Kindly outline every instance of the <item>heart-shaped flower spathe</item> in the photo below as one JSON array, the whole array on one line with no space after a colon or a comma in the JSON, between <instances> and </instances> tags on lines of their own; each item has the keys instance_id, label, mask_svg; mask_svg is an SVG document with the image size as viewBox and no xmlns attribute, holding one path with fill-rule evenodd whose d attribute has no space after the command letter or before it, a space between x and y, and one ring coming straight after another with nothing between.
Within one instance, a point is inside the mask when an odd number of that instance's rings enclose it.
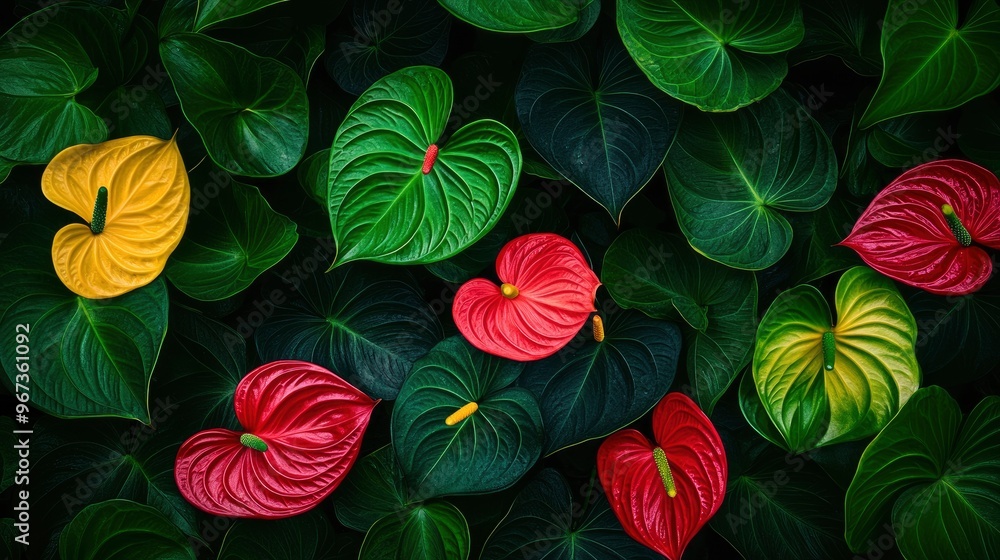
<instances>
[{"instance_id":1,"label":"heart-shaped flower spathe","mask_svg":"<svg viewBox=\"0 0 1000 560\"><path fill-rule=\"evenodd\" d=\"M246 432L237 432L226 429L210 429L197 433L181 445L175 464L175 478L182 495L199 509L215 515L246 518L275 519L300 514L316 506L338 486L357 458L362 438L376 402L329 370L307 362L283 359L260 366L245 376L236 387L234 402L235 413Z\"/></svg>"},{"instance_id":2,"label":"heart-shaped flower spathe","mask_svg":"<svg viewBox=\"0 0 1000 560\"><path fill-rule=\"evenodd\" d=\"M495 265L502 286L478 277L463 284L456 293L453 305L453 317L460 332L473 346L487 353L518 361L531 361L548 357L563 348L579 331L595 308L594 301L600 282L577 247L570 240L555 234L526 234L512 240L501 249Z\"/></svg>"},{"instance_id":3,"label":"heart-shaped flower spathe","mask_svg":"<svg viewBox=\"0 0 1000 560\"><path fill-rule=\"evenodd\" d=\"M80 216L87 224L76 223L65 226L56 235L51 248L54 268L61 281L74 293L90 299L115 297L150 283L159 275L184 233L189 213L190 189L188 176L175 139L165 140L150 136L133 136L99 143L73 146L58 153L46 167L41 180L43 195L55 204Z\"/></svg>"},{"instance_id":4,"label":"heart-shaped flower spathe","mask_svg":"<svg viewBox=\"0 0 1000 560\"><path fill-rule=\"evenodd\" d=\"M607 438L598 450L597 467L601 482L612 508L628 535L637 541L672 560L680 560L688 543L721 506L725 495L728 469L725 453L719 434L707 417L690 398L680 392L666 395L655 408L652 421L656 443L650 443L644 435L633 429L622 430Z\"/></svg>"},{"instance_id":5,"label":"heart-shaped flower spathe","mask_svg":"<svg viewBox=\"0 0 1000 560\"><path fill-rule=\"evenodd\" d=\"M868 265L890 278L938 295L963 295L979 290L992 275L991 257L973 242L1000 250L1000 182L994 174L971 162L960 160L940 160L918 166L902 174L876 196L857 222L850 234L841 244L855 250Z\"/></svg>"}]
</instances>

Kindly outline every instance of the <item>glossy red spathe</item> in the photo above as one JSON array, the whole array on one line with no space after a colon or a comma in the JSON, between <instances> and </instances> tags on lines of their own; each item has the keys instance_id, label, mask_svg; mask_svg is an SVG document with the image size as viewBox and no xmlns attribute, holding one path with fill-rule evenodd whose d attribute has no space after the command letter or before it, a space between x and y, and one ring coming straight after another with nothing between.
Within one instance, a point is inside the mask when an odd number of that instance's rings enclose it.
<instances>
[{"instance_id":1,"label":"glossy red spathe","mask_svg":"<svg viewBox=\"0 0 1000 560\"><path fill-rule=\"evenodd\" d=\"M917 166L901 175L875 197L841 245L854 249L868 265L890 278L938 295L963 295L979 290L992 275L991 257L975 243L1000 250L1000 182L993 173L971 162L953 159L936 161ZM942 208L949 205L972 239L973 245L967 246L960 243Z\"/></svg>"},{"instance_id":2,"label":"glossy red spathe","mask_svg":"<svg viewBox=\"0 0 1000 560\"><path fill-rule=\"evenodd\" d=\"M376 402L333 373L319 366L304 361L284 360L262 365L245 376L237 386L234 398L235 413L245 431L237 432L226 429L210 429L197 433L181 445L175 464L175 479L183 496L199 509L218 516L269 519L284 518L302 513L316 506L338 486L357 458L362 438ZM251 434L263 442L266 452L241 443L243 434Z\"/></svg>"},{"instance_id":3,"label":"glossy red spathe","mask_svg":"<svg viewBox=\"0 0 1000 560\"><path fill-rule=\"evenodd\" d=\"M602 485L613 510L629 536L672 560L679 560L689 542L721 506L725 495L728 470L725 453L719 434L701 409L686 395L677 392L666 395L656 406L652 419L655 443L651 443L643 434L633 429L622 430L608 437L598 450L597 467ZM668 463L676 494L670 498L654 456L654 450L658 447L662 449Z\"/></svg>"},{"instance_id":4,"label":"glossy red spathe","mask_svg":"<svg viewBox=\"0 0 1000 560\"><path fill-rule=\"evenodd\" d=\"M462 285L457 292L453 304L453 317L460 332L473 346L488 353L517 361L532 361L550 356L565 346L580 330L595 309L594 301L600 282L577 247L570 240L555 234L527 234L514 239L504 246L497 257L496 268L501 286L485 279L473 279Z\"/></svg>"}]
</instances>

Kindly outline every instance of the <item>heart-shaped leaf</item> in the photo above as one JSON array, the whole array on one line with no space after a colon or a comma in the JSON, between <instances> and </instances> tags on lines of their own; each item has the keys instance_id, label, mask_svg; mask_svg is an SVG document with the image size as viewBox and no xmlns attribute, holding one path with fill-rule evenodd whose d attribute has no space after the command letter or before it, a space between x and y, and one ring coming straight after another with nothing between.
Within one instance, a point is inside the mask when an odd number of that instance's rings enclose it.
<instances>
[{"instance_id":1,"label":"heart-shaped leaf","mask_svg":"<svg viewBox=\"0 0 1000 560\"><path fill-rule=\"evenodd\" d=\"M178 289L195 299L213 301L230 297L244 290L261 274L282 260L294 246L298 238L295 222L274 211L256 187L238 183L227 177L228 188L222 187L218 196L211 200L206 208L192 212L191 225L181 244L173 254L167 267L167 276Z\"/></svg>"},{"instance_id":2,"label":"heart-shaped leaf","mask_svg":"<svg viewBox=\"0 0 1000 560\"><path fill-rule=\"evenodd\" d=\"M354 2L348 35L337 35L327 57L327 69L339 86L353 95L359 95L384 76L409 66L419 65L440 66L447 52L451 17L435 0L412 0L404 2L389 0L358 0ZM384 21L373 22L371 14L384 14Z\"/></svg>"},{"instance_id":3,"label":"heart-shaped leaf","mask_svg":"<svg viewBox=\"0 0 1000 560\"><path fill-rule=\"evenodd\" d=\"M376 82L355 102L339 129L332 148L329 178L329 211L338 253L333 266L360 259L399 264L425 264L451 257L477 241L496 224L512 197L521 168L521 153L512 131L497 121L481 120L467 124L452 135L445 145L438 146L452 107L452 84L446 73L433 67L417 66L400 70Z\"/></svg>"},{"instance_id":4,"label":"heart-shaped leaf","mask_svg":"<svg viewBox=\"0 0 1000 560\"><path fill-rule=\"evenodd\" d=\"M934 158L955 144L960 135L953 131L951 125L947 125L943 113L921 113L888 119L869 129L867 147L871 155L880 163L888 167L905 168L913 167Z\"/></svg>"},{"instance_id":5,"label":"heart-shaped leaf","mask_svg":"<svg viewBox=\"0 0 1000 560\"><path fill-rule=\"evenodd\" d=\"M452 311L456 325L464 337L475 347L494 355L518 361L532 361L550 356L562 349L576 334L595 309L593 302L600 282L577 247L570 240L555 234L527 234L508 242L497 256L496 271L502 284L499 288L491 281L479 278L465 282L455 294Z\"/></svg>"},{"instance_id":6,"label":"heart-shaped leaf","mask_svg":"<svg viewBox=\"0 0 1000 560\"><path fill-rule=\"evenodd\" d=\"M935 294L946 295L968 294L981 288L992 275L992 263L989 255L973 242L1000 250L1000 180L989 171L971 162L960 160L940 160L918 166L902 174L876 196L842 244L855 250L868 265L891 278Z\"/></svg>"},{"instance_id":7,"label":"heart-shaped leaf","mask_svg":"<svg viewBox=\"0 0 1000 560\"><path fill-rule=\"evenodd\" d=\"M359 555L359 560L394 560L398 558L435 558L461 560L467 560L470 554L471 542L468 525L462 513L454 506L446 502L434 502L417 506L404 514L391 514L376 522L367 533Z\"/></svg>"},{"instance_id":8,"label":"heart-shaped leaf","mask_svg":"<svg viewBox=\"0 0 1000 560\"><path fill-rule=\"evenodd\" d=\"M262 177L281 175L291 170L303 156L308 132L308 101L303 83L293 70L276 60L257 56L238 46L195 33L179 33L166 38L160 44L160 55L173 84L185 116L198 132L212 160L228 172L239 175Z\"/></svg>"},{"instance_id":9,"label":"heart-shaped leaf","mask_svg":"<svg viewBox=\"0 0 1000 560\"><path fill-rule=\"evenodd\" d=\"M541 43L555 43L576 41L586 35L593 27L601 14L601 0L594 0L586 4L581 10L575 23L559 28L528 33L528 38ZM528 163L526 160L526 168Z\"/></svg>"},{"instance_id":10,"label":"heart-shaped leaf","mask_svg":"<svg viewBox=\"0 0 1000 560\"><path fill-rule=\"evenodd\" d=\"M805 109L782 90L744 110L730 114L709 114L691 111L685 118L664 162L670 196L681 230L698 253L734 268L757 270L774 265L787 251L791 243L793 229L781 212L812 212L826 204L836 189L837 171L836 157L830 140Z\"/></svg>"},{"instance_id":11,"label":"heart-shaped leaf","mask_svg":"<svg viewBox=\"0 0 1000 560\"><path fill-rule=\"evenodd\" d=\"M786 443L788 450L803 451L834 443L860 439L879 432L919 386L920 370L915 356L916 324L902 297L891 282L867 267L855 267L845 272L838 283L835 296L837 317L834 325L827 302L817 288L801 285L781 293L765 314L759 327L753 361L753 377L761 402Z\"/></svg>"},{"instance_id":12,"label":"heart-shaped leaf","mask_svg":"<svg viewBox=\"0 0 1000 560\"><path fill-rule=\"evenodd\" d=\"M766 443L755 434L735 407L720 408L712 418L725 446L730 475L725 500L717 515L710 521L709 526L731 543L746 558L851 558L844 539L843 493L811 456L794 455Z\"/></svg>"},{"instance_id":13,"label":"heart-shaped leaf","mask_svg":"<svg viewBox=\"0 0 1000 560\"><path fill-rule=\"evenodd\" d=\"M8 263L0 273L0 311L0 325L10 333L23 332L27 327L32 359L29 367L32 406L56 416L74 418L101 416L115 416L149 422L147 399L149 384L167 326L168 297L165 284L161 279L117 298L93 300L77 296L65 289L52 267L51 252L53 232L35 224L24 224L16 229L0 244L0 262ZM24 383L18 363L14 335L0 346L0 360L11 384ZM28 325L16 331L15 326Z\"/></svg>"},{"instance_id":14,"label":"heart-shaped leaf","mask_svg":"<svg viewBox=\"0 0 1000 560\"><path fill-rule=\"evenodd\" d=\"M365 533L379 520L390 515L402 515L412 501L404 482L404 476L391 445L387 445L358 460L338 491L335 503L337 519L348 528Z\"/></svg>"},{"instance_id":15,"label":"heart-shaped leaf","mask_svg":"<svg viewBox=\"0 0 1000 560\"><path fill-rule=\"evenodd\" d=\"M612 512L606 498L599 487L582 488L583 503L575 503L568 483L558 471L550 468L538 473L518 495L506 516L489 537L480 560L508 560L539 557L548 560L571 560L581 558L590 558L606 560L654 560L660 558L656 553L638 544L626 534Z\"/></svg>"},{"instance_id":16,"label":"heart-shaped leaf","mask_svg":"<svg viewBox=\"0 0 1000 560\"><path fill-rule=\"evenodd\" d=\"M888 0L813 0L801 4L805 31L803 41L789 53L789 63L794 65L831 55L839 58L852 70L864 76L876 76L881 73L880 28L877 22L884 16Z\"/></svg>"},{"instance_id":17,"label":"heart-shaped leaf","mask_svg":"<svg viewBox=\"0 0 1000 560\"><path fill-rule=\"evenodd\" d=\"M569 2L562 0L438 0L442 5L458 18L480 28L496 32L523 33L561 28L575 24L590 4L600 0L576 0Z\"/></svg>"},{"instance_id":18,"label":"heart-shaped leaf","mask_svg":"<svg viewBox=\"0 0 1000 560\"><path fill-rule=\"evenodd\" d=\"M108 138L108 124L94 111L115 88L125 85L145 64L153 27L144 17L133 17L122 10L79 3L61 3L43 6L16 24L0 40L0 123L0 159L12 163L46 163L61 150L74 145L100 142ZM33 10L43 5L29 6Z\"/></svg>"},{"instance_id":19,"label":"heart-shaped leaf","mask_svg":"<svg viewBox=\"0 0 1000 560\"><path fill-rule=\"evenodd\" d=\"M1000 345L995 342L1000 339L1000 283L992 282L974 294L944 297L918 291L908 298L907 303L913 314L919 330L916 345L918 359L925 379L944 386L951 386L972 381L990 372L1000 361Z\"/></svg>"},{"instance_id":20,"label":"heart-shaped leaf","mask_svg":"<svg viewBox=\"0 0 1000 560\"><path fill-rule=\"evenodd\" d=\"M688 543L721 506L726 492L727 470L726 454L719 436L711 422L692 400L681 393L669 393L654 409L652 420L655 442L651 443L642 433L632 429L619 431L604 441L598 451L597 462L598 473L612 509L630 537L672 560L680 560Z\"/></svg>"},{"instance_id":21,"label":"heart-shaped leaf","mask_svg":"<svg viewBox=\"0 0 1000 560\"><path fill-rule=\"evenodd\" d=\"M617 237L605 254L602 275L609 292L617 304L624 308L635 308L654 318L685 321L686 326L683 331L686 349L686 367L694 398L702 409L710 412L735 377L749 361L754 339L757 302L757 284L753 274L728 268L697 256L680 236L640 230L629 230Z\"/></svg>"},{"instance_id":22,"label":"heart-shaped leaf","mask_svg":"<svg viewBox=\"0 0 1000 560\"><path fill-rule=\"evenodd\" d=\"M619 0L617 4L617 25L625 46L652 83L673 97L707 111L731 111L764 98L778 87L787 73L785 52L796 46L803 38L802 14L796 1L786 0L740 4L725 0Z\"/></svg>"},{"instance_id":23,"label":"heart-shaped leaf","mask_svg":"<svg viewBox=\"0 0 1000 560\"><path fill-rule=\"evenodd\" d=\"M540 455L544 435L541 416L535 399L527 390L510 386L524 368L523 364L491 356L476 349L457 336L445 339L414 365L398 396L392 416L392 440L394 449L414 500L451 494L470 494L494 492L509 487L531 468Z\"/></svg>"},{"instance_id":24,"label":"heart-shaped leaf","mask_svg":"<svg viewBox=\"0 0 1000 560\"><path fill-rule=\"evenodd\" d=\"M194 31L202 31L221 22L237 18L255 12L271 5L282 3L289 0L244 0L236 4L223 0L199 0L197 13L194 23Z\"/></svg>"},{"instance_id":25,"label":"heart-shaped leaf","mask_svg":"<svg viewBox=\"0 0 1000 560\"><path fill-rule=\"evenodd\" d=\"M946 560L968 558L992 558L1000 554L1000 520L997 513L995 496L1000 494L1000 399L991 395L980 402L964 421L958 403L944 390L933 386L919 390L865 450L846 497L847 542L854 551L861 552L877 547L881 540L877 532L884 527L894 536L901 553L911 560Z\"/></svg>"},{"instance_id":26,"label":"heart-shaped leaf","mask_svg":"<svg viewBox=\"0 0 1000 560\"><path fill-rule=\"evenodd\" d=\"M647 80L618 41L605 41L600 54L589 53L579 44L539 45L532 47L526 58L517 87L515 101L522 130L535 149L557 171L605 208L617 223L626 204L650 180L665 156L680 117L680 107Z\"/></svg>"},{"instance_id":27,"label":"heart-shaped leaf","mask_svg":"<svg viewBox=\"0 0 1000 560\"><path fill-rule=\"evenodd\" d=\"M86 507L66 528L60 536L59 557L65 560L131 560L138 557L152 559L195 560L196 556L186 537L159 512L154 508L126 500L113 499Z\"/></svg>"},{"instance_id":28,"label":"heart-shaped leaf","mask_svg":"<svg viewBox=\"0 0 1000 560\"><path fill-rule=\"evenodd\" d=\"M952 0L931 0L916 7L903 0L890 0L882 26L881 47L884 65L880 84L860 122L862 129L892 117L911 113L951 109L1000 86L1000 9L994 0L976 0L959 22L959 2Z\"/></svg>"},{"instance_id":29,"label":"heart-shaped leaf","mask_svg":"<svg viewBox=\"0 0 1000 560\"><path fill-rule=\"evenodd\" d=\"M189 214L190 186L185 166L175 140L164 141L154 137L138 136L70 147L58 154L47 166L41 180L43 195L58 206L74 213L90 224L70 224L58 231L53 241L52 257L57 275L70 290L83 297L93 299L119 296L153 281L165 267L168 257L181 241Z\"/></svg>"},{"instance_id":30,"label":"heart-shaped leaf","mask_svg":"<svg viewBox=\"0 0 1000 560\"><path fill-rule=\"evenodd\" d=\"M377 398L394 399L414 362L423 356L443 338L442 328L434 312L423 300L422 292L408 273L402 271L389 274L384 268L366 263L354 263L326 274L319 269L303 280L288 274L298 295L276 301L272 311L255 333L256 350L263 360L296 359L313 362L338 373Z\"/></svg>"},{"instance_id":31,"label":"heart-shaped leaf","mask_svg":"<svg viewBox=\"0 0 1000 560\"><path fill-rule=\"evenodd\" d=\"M236 388L234 408L245 433L219 428L199 432L183 443L177 455L175 473L177 484L186 499L203 511L221 516L275 519L297 515L314 507L337 487L356 459L372 410L377 403L326 369L306 362L286 360L265 364L248 373Z\"/></svg>"},{"instance_id":32,"label":"heart-shaped leaf","mask_svg":"<svg viewBox=\"0 0 1000 560\"><path fill-rule=\"evenodd\" d=\"M517 384L530 390L539 401L546 435L544 451L547 455L580 442L602 437L638 419L651 409L668 391L674 379L681 347L680 330L672 323L651 319L636 311L617 311L603 317L603 341L595 342L591 329L586 329L577 335L562 352L543 360L529 363Z\"/></svg>"},{"instance_id":33,"label":"heart-shaped leaf","mask_svg":"<svg viewBox=\"0 0 1000 560\"><path fill-rule=\"evenodd\" d=\"M335 540L330 522L320 511L313 511L294 519L272 520L238 519L226 534L218 554L217 560L246 560L252 558L262 558L308 560L328 560L336 557Z\"/></svg>"}]
</instances>

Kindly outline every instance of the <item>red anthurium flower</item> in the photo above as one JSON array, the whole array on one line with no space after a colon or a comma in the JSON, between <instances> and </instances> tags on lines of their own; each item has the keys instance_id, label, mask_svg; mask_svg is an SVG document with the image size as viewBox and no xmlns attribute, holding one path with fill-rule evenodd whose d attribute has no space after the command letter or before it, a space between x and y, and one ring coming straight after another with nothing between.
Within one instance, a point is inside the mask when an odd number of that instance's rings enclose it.
<instances>
[{"instance_id":1,"label":"red anthurium flower","mask_svg":"<svg viewBox=\"0 0 1000 560\"><path fill-rule=\"evenodd\" d=\"M918 166L904 173L878 194L856 223L851 233L841 244L854 249L868 265L888 277L935 294L946 295L961 295L980 290L992 273L991 259L983 249L972 244L977 243L1000 250L1000 182L994 174L971 162L959 160L940 160Z\"/></svg>"},{"instance_id":2,"label":"red anthurium flower","mask_svg":"<svg viewBox=\"0 0 1000 560\"><path fill-rule=\"evenodd\" d=\"M496 267L502 286L484 279L473 279L462 285L456 294L453 305L453 317L460 332L474 346L488 353L518 361L538 360L550 356L565 346L579 331L595 308L594 301L600 282L577 247L569 240L557 234L525 234L504 245L497 258Z\"/></svg>"},{"instance_id":3,"label":"red anthurium flower","mask_svg":"<svg viewBox=\"0 0 1000 560\"><path fill-rule=\"evenodd\" d=\"M237 386L234 399L236 415L246 432L236 432L225 429L210 429L197 433L182 444L175 462L175 478L183 497L203 511L220 516L271 519L287 517L302 513L317 505L337 487L357 458L362 438L376 402L329 370L307 362L286 360L268 363L250 372Z\"/></svg>"},{"instance_id":4,"label":"red anthurium flower","mask_svg":"<svg viewBox=\"0 0 1000 560\"><path fill-rule=\"evenodd\" d=\"M720 437L709 419L689 397L675 392L665 396L655 408L653 418L654 444L638 431L631 429L622 430L607 438L599 448L597 462L599 476L613 510L629 536L672 560L680 560L688 543L721 506L725 495L728 472L726 457Z\"/></svg>"}]
</instances>

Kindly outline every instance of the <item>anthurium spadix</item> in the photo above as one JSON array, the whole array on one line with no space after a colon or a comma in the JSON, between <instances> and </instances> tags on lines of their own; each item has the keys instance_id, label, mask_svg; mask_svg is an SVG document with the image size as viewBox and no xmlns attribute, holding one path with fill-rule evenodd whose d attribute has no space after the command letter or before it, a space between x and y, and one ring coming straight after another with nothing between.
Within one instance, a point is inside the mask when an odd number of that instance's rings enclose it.
<instances>
[{"instance_id":1,"label":"anthurium spadix","mask_svg":"<svg viewBox=\"0 0 1000 560\"><path fill-rule=\"evenodd\" d=\"M893 279L938 295L963 295L979 290L992 275L992 262L989 254L977 245L1000 249L1000 180L991 172L971 162L953 159L930 162L906 171L878 194L856 223L850 234L841 244L855 250L868 265Z\"/></svg>"},{"instance_id":2,"label":"anthurium spadix","mask_svg":"<svg viewBox=\"0 0 1000 560\"><path fill-rule=\"evenodd\" d=\"M915 353L916 323L904 300L892 282L867 267L860 266L849 269L838 282L835 297L837 316L834 323L825 297L811 285L801 285L784 292L775 299L759 325L752 365L753 380L762 406L790 450L799 452L834 443L864 438L880 431L916 390L920 381L920 372ZM758 406L756 402L743 403L746 418L762 435L767 433L766 427L759 427L754 421L761 416L750 413L747 405Z\"/></svg>"},{"instance_id":3,"label":"anthurium spadix","mask_svg":"<svg viewBox=\"0 0 1000 560\"><path fill-rule=\"evenodd\" d=\"M198 432L181 445L175 463L175 479L182 495L200 510L219 516L269 519L284 518L302 513L316 506L338 486L357 459L362 439L376 402L329 370L307 362L283 360L265 364L247 374L236 387L233 406L244 432L218 428Z\"/></svg>"},{"instance_id":4,"label":"anthurium spadix","mask_svg":"<svg viewBox=\"0 0 1000 560\"><path fill-rule=\"evenodd\" d=\"M80 216L89 224L72 223L58 231L52 243L52 257L57 276L74 294L93 299L115 297L150 283L161 273L170 255L179 243L186 227L189 212L190 188L187 172L174 138L165 141L151 136L133 136L94 144L86 144L69 147L57 154L46 167L41 180L43 194L53 203Z\"/></svg>"},{"instance_id":5,"label":"anthurium spadix","mask_svg":"<svg viewBox=\"0 0 1000 560\"><path fill-rule=\"evenodd\" d=\"M453 317L460 332L473 346L487 353L518 361L532 361L550 356L565 346L580 330L594 310L594 299L600 282L577 247L570 240L555 234L526 234L509 242L501 249L496 262L496 270L502 285L480 278L468 281L459 288L453 301Z\"/></svg>"},{"instance_id":6,"label":"anthurium spadix","mask_svg":"<svg viewBox=\"0 0 1000 560\"><path fill-rule=\"evenodd\" d=\"M679 560L689 542L722 505L725 495L728 472L728 464L721 438L709 419L691 399L682 393L674 392L665 396L654 409L652 421L655 442L651 442L641 433L633 429L622 430L605 439L598 451L597 467L600 480L612 509L629 536L672 560Z\"/></svg>"},{"instance_id":7,"label":"anthurium spadix","mask_svg":"<svg viewBox=\"0 0 1000 560\"><path fill-rule=\"evenodd\" d=\"M337 250L333 266L356 260L368 260L396 264L430 264L453 256L482 238L498 221L512 198L521 168L521 152L515 136L504 124L491 120L478 120L465 125L441 143L452 107L453 93L451 80L441 69L425 66L415 66L400 70L377 81L356 100L337 132L332 146L328 179L328 202L330 219Z\"/></svg>"}]
</instances>

